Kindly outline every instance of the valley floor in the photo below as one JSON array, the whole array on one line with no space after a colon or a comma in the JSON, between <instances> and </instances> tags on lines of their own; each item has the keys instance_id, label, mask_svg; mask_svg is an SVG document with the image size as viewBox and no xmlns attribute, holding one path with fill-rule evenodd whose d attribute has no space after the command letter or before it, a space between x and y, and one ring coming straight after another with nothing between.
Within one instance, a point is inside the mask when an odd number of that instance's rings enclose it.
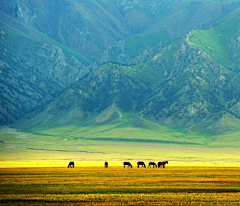
<instances>
[{"instance_id":1,"label":"valley floor","mask_svg":"<svg viewBox=\"0 0 240 206\"><path fill-rule=\"evenodd\" d=\"M108 168L98 167L77 167L73 169L63 168L10 168L0 169L0 205L240 205L240 168L212 167L179 167L153 168L132 168L112 167Z\"/></svg>"},{"instance_id":2,"label":"valley floor","mask_svg":"<svg viewBox=\"0 0 240 206\"><path fill-rule=\"evenodd\" d=\"M123 161L131 161L136 168L136 161L142 161L149 162L168 161L170 166L187 166L240 167L239 137L239 133L218 135L191 134L167 129L163 127L158 130L154 130L129 127L124 127L120 128L115 125L108 126L94 127L79 127L71 126L46 130L28 132L18 131L12 128L4 127L0 128L0 168L25 167L66 167L69 161L74 161L78 167L86 167L93 166L102 167L105 161L108 161L111 166L122 166Z\"/></svg>"}]
</instances>

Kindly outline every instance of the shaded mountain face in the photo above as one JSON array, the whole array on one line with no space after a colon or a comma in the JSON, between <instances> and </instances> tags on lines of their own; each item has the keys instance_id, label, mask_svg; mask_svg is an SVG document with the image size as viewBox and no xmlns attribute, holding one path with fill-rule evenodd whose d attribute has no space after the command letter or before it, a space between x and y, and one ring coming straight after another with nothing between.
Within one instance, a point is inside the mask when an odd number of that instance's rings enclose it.
<instances>
[{"instance_id":1,"label":"shaded mountain face","mask_svg":"<svg viewBox=\"0 0 240 206\"><path fill-rule=\"evenodd\" d=\"M1 124L8 124L20 119L15 125L25 128L42 125L50 125L55 126L77 122L84 124L92 118L96 118L100 114L102 120L103 111L111 110L113 114L131 113L156 122L179 127L185 127L189 130L211 132L216 133L233 130L238 130L239 116L239 34L238 28L239 10L235 10L239 5L239 1L194 1L166 0L162 1L126 0L111 1L107 0L73 1L64 0L58 1L2 0L0 10L0 35L1 57L0 61L1 75L0 87L1 107ZM203 27L207 29L198 30Z\"/></svg>"},{"instance_id":2,"label":"shaded mountain face","mask_svg":"<svg viewBox=\"0 0 240 206\"><path fill-rule=\"evenodd\" d=\"M145 115L150 116L154 115L157 120L165 124L178 126L179 127L192 127L192 129L200 130L204 128L205 131L216 132L228 130L230 126L224 122L227 118L230 121L239 121L237 115L235 115L229 110L231 106L231 102L238 102L240 88L238 83L240 79L239 72L233 72L224 67L220 64L216 62L202 50L191 45L191 43L188 38L182 41L177 51L174 55L175 63L165 81L158 88L154 90L151 96L144 104L142 112ZM215 124L219 121L223 121L221 128L215 128Z\"/></svg>"},{"instance_id":3,"label":"shaded mountain face","mask_svg":"<svg viewBox=\"0 0 240 206\"><path fill-rule=\"evenodd\" d=\"M142 101L149 91L149 88L139 79L133 74L126 72L122 66L110 63L108 63L93 71L57 97L49 104L45 106L44 110L39 113L34 112L25 117L25 120L21 120L20 123L25 122L23 127L29 127L49 124L48 125L56 126L78 122L84 123L84 121L88 115L90 117L100 113L106 109L112 108L114 104L116 108L122 112L138 111ZM32 119L30 118L36 116Z\"/></svg>"},{"instance_id":4,"label":"shaded mountain face","mask_svg":"<svg viewBox=\"0 0 240 206\"><path fill-rule=\"evenodd\" d=\"M189 32L190 30L200 28L222 17L235 9L239 5L239 1L212 1L205 1L157 0L150 1L140 0L91 0L87 1L73 0L72 1L66 0L59 1L57 0L48 1L44 0L35 1L27 0L1 0L1 11L21 22L45 34L51 38L73 50L86 56L90 56L98 60L106 49L115 45L120 41L137 34L144 34L151 33L163 27L172 38L179 37Z\"/></svg>"},{"instance_id":5,"label":"shaded mountain face","mask_svg":"<svg viewBox=\"0 0 240 206\"><path fill-rule=\"evenodd\" d=\"M144 58L144 61L135 65L124 66L116 63L107 63L98 68L87 75L68 89L47 106L42 112L31 114L34 118L30 122L43 125L50 124L54 119L57 125L73 123L75 120L84 121L84 115L88 114L94 116L98 115L102 116L102 112L113 106L123 113L131 112L156 122L178 127L184 127L192 131L201 131L213 133L219 133L228 131L239 130L240 120L239 121L240 80L239 59L234 58L239 53L239 48L237 43L240 34L238 29L233 30L231 29L240 16L240 8L214 25L213 29L197 30L191 32L183 38L159 45L152 50L152 54ZM222 52L225 59L221 61L217 61ZM30 127L35 125L28 124ZM77 111L80 116L76 115Z\"/></svg>"},{"instance_id":6,"label":"shaded mountain face","mask_svg":"<svg viewBox=\"0 0 240 206\"><path fill-rule=\"evenodd\" d=\"M25 114L34 109L38 109L47 102L49 102L60 91L75 82L80 78L88 71L80 55L74 53L55 42L46 36L6 15L0 12L0 63L0 97L1 101L0 116L0 122L3 124L8 124L14 122Z\"/></svg>"}]
</instances>

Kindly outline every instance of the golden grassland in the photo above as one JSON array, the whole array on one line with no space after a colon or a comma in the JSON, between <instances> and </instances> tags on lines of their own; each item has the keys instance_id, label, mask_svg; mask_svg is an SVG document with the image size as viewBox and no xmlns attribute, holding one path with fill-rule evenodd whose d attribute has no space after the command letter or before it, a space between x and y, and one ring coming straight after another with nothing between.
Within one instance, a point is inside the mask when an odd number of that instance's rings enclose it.
<instances>
[{"instance_id":1,"label":"golden grassland","mask_svg":"<svg viewBox=\"0 0 240 206\"><path fill-rule=\"evenodd\" d=\"M0 168L0 204L3 205L240 205L240 168L234 167L181 167L151 168L136 168L136 165L132 168L114 167L110 165L110 168L96 167L77 167L73 169L61 168Z\"/></svg>"}]
</instances>

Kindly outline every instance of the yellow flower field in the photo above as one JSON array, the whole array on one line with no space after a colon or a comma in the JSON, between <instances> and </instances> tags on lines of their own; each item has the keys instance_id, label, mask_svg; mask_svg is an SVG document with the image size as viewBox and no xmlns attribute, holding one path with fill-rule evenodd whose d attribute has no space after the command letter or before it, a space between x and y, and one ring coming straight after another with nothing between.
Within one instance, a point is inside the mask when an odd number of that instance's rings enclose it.
<instances>
[{"instance_id":1,"label":"yellow flower field","mask_svg":"<svg viewBox=\"0 0 240 206\"><path fill-rule=\"evenodd\" d=\"M240 168L212 167L168 167L164 168L133 168L111 167L106 169L102 167L78 167L73 169L63 168L10 168L0 169L0 205L240 205Z\"/></svg>"}]
</instances>

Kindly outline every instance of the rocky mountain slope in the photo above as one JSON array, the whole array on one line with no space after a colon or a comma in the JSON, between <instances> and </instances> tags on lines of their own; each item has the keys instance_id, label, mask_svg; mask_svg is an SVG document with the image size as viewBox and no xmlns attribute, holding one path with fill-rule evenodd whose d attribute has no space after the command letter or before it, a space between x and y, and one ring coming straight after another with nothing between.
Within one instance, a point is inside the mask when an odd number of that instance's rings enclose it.
<instances>
[{"instance_id":1,"label":"rocky mountain slope","mask_svg":"<svg viewBox=\"0 0 240 206\"><path fill-rule=\"evenodd\" d=\"M78 1L59 1L55 0L48 2L43 0L36 2L25 0L14 0L8 1L2 0L0 12L1 80L0 84L1 110L1 123L6 124L15 122L14 126L27 129L38 126L56 126L75 123L82 125L99 122L103 123L119 119L121 115L130 114L155 122L177 127L183 127L187 130L217 133L228 131L239 130L239 93L239 40L238 21L240 17L239 1L193 1L168 0L162 1L125 0L111 1L104 0Z\"/></svg>"},{"instance_id":2,"label":"rocky mountain slope","mask_svg":"<svg viewBox=\"0 0 240 206\"><path fill-rule=\"evenodd\" d=\"M95 70L91 72L64 92L53 101L41 112L30 121L28 127L50 124L54 126L73 123L77 121L85 124L86 120L90 121L103 111L115 105L116 111L120 111L124 113L132 112L136 115L149 119L156 122L178 127L184 127L188 130L215 133L219 133L228 131L239 130L240 121L239 117L240 81L239 58L235 58L238 54L239 50L238 41L240 33L238 29L231 30L240 17L240 8L235 12L213 25L213 28L204 30L196 30L191 32L182 39L176 40L157 47L152 50L152 55L148 56L140 63L130 66L125 66L115 63L107 63ZM221 52L225 53L223 61L217 61ZM109 121L116 112L113 112L105 121Z\"/></svg>"},{"instance_id":3,"label":"rocky mountain slope","mask_svg":"<svg viewBox=\"0 0 240 206\"><path fill-rule=\"evenodd\" d=\"M0 99L1 103L0 114L0 123L5 124L10 123L15 121L31 110L39 108L54 97L58 92L75 82L85 74L88 70L84 64L83 60L79 54L75 54L52 40L48 37L4 14L0 12L0 56L1 54L0 63Z\"/></svg>"},{"instance_id":4,"label":"rocky mountain slope","mask_svg":"<svg viewBox=\"0 0 240 206\"><path fill-rule=\"evenodd\" d=\"M190 30L200 28L213 22L234 10L239 4L239 0L223 0L197 1L193 0L189 1L175 0L154 0L150 1L140 0L91 0L87 1L71 0L73 1L65 0L60 1L56 0L47 1L45 0L32 1L28 0L1 0L1 5L0 10L8 15L21 22L45 34L56 41L85 56L90 56L98 61L101 57L106 49L115 45L120 41L137 34L144 34L151 33L160 29L165 29L168 34L173 38L182 36L190 31Z\"/></svg>"}]
</instances>

